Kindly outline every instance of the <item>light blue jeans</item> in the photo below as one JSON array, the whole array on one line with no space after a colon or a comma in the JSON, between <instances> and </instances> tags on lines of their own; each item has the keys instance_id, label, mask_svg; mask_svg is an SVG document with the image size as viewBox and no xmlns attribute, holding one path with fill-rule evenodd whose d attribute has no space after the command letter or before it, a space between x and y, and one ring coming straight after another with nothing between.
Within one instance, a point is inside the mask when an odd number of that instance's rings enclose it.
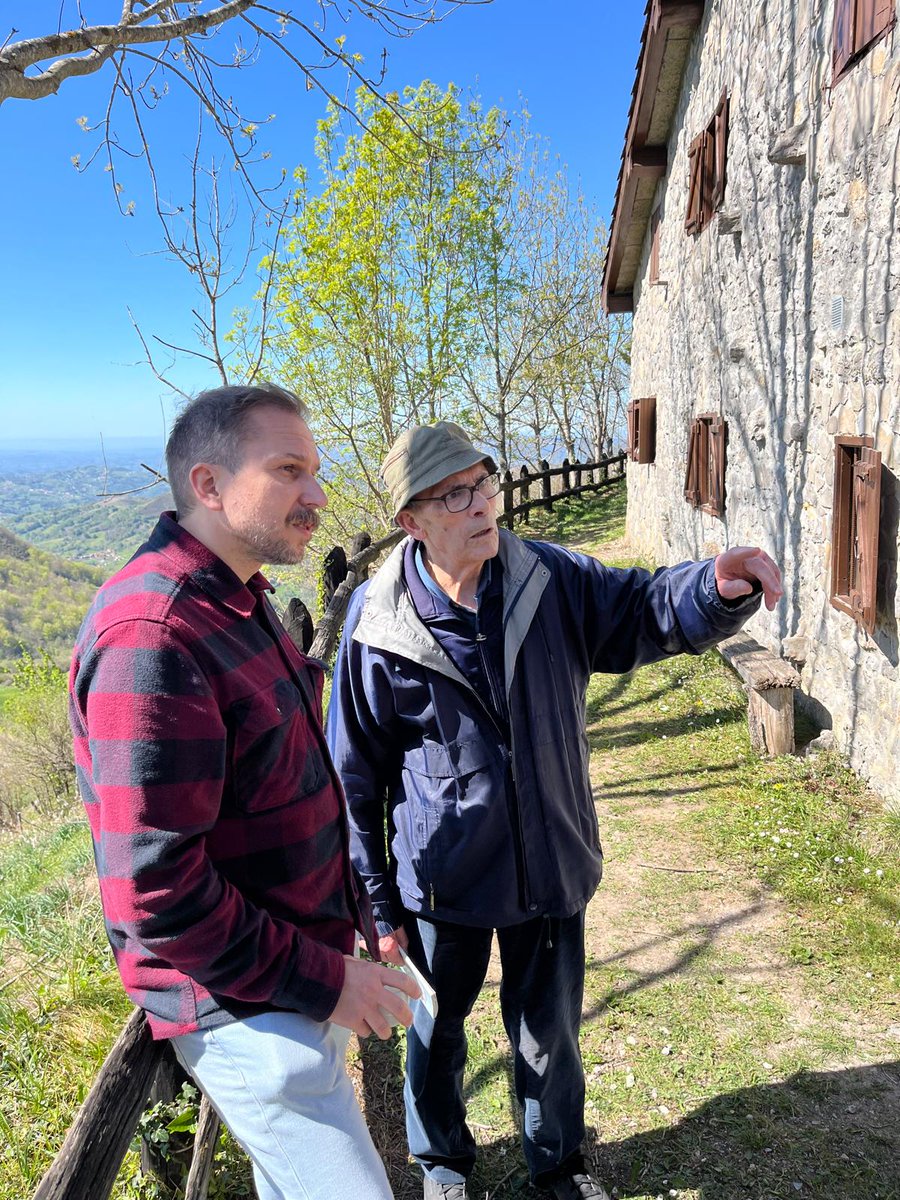
<instances>
[{"instance_id":1,"label":"light blue jeans","mask_svg":"<svg viewBox=\"0 0 900 1200\"><path fill-rule=\"evenodd\" d=\"M178 1060L199 1084L218 1114L252 1161L258 1200L393 1200L383 1164L370 1137L344 1066L350 1031L331 1023L320 1023L296 1013L276 1012L171 1039Z\"/></svg>"}]
</instances>

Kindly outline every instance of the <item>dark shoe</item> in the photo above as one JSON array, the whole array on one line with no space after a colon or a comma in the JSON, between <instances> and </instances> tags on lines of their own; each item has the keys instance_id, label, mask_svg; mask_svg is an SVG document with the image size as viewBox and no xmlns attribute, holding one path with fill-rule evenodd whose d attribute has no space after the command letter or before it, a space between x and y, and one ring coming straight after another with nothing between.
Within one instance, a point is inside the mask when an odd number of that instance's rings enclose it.
<instances>
[{"instance_id":1,"label":"dark shoe","mask_svg":"<svg viewBox=\"0 0 900 1200\"><path fill-rule=\"evenodd\" d=\"M441 1183L425 1175L424 1182L424 1200L468 1200L465 1182Z\"/></svg>"},{"instance_id":2,"label":"dark shoe","mask_svg":"<svg viewBox=\"0 0 900 1200\"><path fill-rule=\"evenodd\" d=\"M605 1189L587 1173L579 1172L565 1176L551 1185L548 1194L558 1200L610 1200L609 1196Z\"/></svg>"}]
</instances>

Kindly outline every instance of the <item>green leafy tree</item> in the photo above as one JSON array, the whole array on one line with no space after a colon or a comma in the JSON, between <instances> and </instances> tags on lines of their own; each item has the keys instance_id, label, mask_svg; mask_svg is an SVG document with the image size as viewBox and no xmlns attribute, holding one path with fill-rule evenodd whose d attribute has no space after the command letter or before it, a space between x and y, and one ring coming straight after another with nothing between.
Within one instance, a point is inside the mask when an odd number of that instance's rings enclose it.
<instances>
[{"instance_id":1,"label":"green leafy tree","mask_svg":"<svg viewBox=\"0 0 900 1200\"><path fill-rule=\"evenodd\" d=\"M495 109L483 113L476 102L465 104L453 84L445 92L428 81L405 91L401 103L383 107L360 91L356 113L366 132L348 133L335 106L320 125L317 152L323 178L322 192L312 197L302 177L297 214L288 222L285 249L277 262L275 296L280 332L270 340L269 367L307 399L338 495L343 496L346 528L358 528L362 517L386 516L375 472L382 455L399 431L411 423L459 415L458 380L473 351L477 330L472 300L473 264L481 260L491 231L483 184L484 166L502 137L503 116Z\"/></svg>"}]
</instances>

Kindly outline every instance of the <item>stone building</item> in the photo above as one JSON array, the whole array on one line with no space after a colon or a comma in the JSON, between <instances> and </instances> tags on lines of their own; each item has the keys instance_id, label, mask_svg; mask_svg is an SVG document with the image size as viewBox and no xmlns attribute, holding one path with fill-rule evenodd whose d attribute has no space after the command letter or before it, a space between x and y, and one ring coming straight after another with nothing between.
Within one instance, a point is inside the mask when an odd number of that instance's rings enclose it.
<instances>
[{"instance_id":1,"label":"stone building","mask_svg":"<svg viewBox=\"0 0 900 1200\"><path fill-rule=\"evenodd\" d=\"M900 40L895 0L649 0L613 216L603 290L609 311L633 311L631 447L628 481L628 533L636 544L660 562L713 553L729 545L761 543L783 567L787 594L775 614L762 613L750 627L757 639L801 668L803 701L858 770L895 805L900 801L900 689L897 580L900 438Z\"/></svg>"}]
</instances>

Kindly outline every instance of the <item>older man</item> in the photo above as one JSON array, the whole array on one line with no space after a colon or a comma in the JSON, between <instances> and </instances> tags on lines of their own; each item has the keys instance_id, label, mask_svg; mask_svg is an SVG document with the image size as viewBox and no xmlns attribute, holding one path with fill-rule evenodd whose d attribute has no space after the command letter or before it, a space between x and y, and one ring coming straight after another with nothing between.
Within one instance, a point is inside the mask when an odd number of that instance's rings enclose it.
<instances>
[{"instance_id":1,"label":"older man","mask_svg":"<svg viewBox=\"0 0 900 1200\"><path fill-rule=\"evenodd\" d=\"M390 1200L391 1190L343 1067L349 1031L388 1037L391 1021L413 1019L401 993L419 994L403 974L354 956L357 931L368 931L377 957L368 899L352 874L341 793L321 727L322 668L295 648L269 603L261 564L300 562L327 500L317 479L319 458L299 400L276 386L218 388L195 398L179 415L166 448L168 475L178 512L163 514L146 544L99 591L79 635L71 673L71 716L80 789L89 815L108 933L127 994L145 1010L154 1037L167 1038L252 1159L259 1200Z\"/></svg>"},{"instance_id":2,"label":"older man","mask_svg":"<svg viewBox=\"0 0 900 1200\"><path fill-rule=\"evenodd\" d=\"M409 1148L425 1171L424 1197L463 1200L476 1153L461 1091L467 1044L463 1025L483 984L496 929L502 966L501 1009L514 1056L515 1089L522 1111L525 1156L533 1182L561 1200L603 1200L608 1193L590 1176L582 1154L584 1083L579 1044L584 974L584 913L601 877L602 856L590 783L585 717L585 691L592 672L621 672L681 652L698 653L736 631L757 608L761 591L771 609L780 594L780 572L763 552L749 547L727 551L715 559L656 571L616 570L552 544L525 541L497 527L497 469L458 426L445 423L413 428L397 440L381 468L397 520L408 536L351 604L339 657L328 721L329 742L348 798L353 856L372 898L384 957L394 962L403 946L435 986L439 1006L434 1019L420 1002L408 1038L405 1094Z\"/></svg>"}]
</instances>

